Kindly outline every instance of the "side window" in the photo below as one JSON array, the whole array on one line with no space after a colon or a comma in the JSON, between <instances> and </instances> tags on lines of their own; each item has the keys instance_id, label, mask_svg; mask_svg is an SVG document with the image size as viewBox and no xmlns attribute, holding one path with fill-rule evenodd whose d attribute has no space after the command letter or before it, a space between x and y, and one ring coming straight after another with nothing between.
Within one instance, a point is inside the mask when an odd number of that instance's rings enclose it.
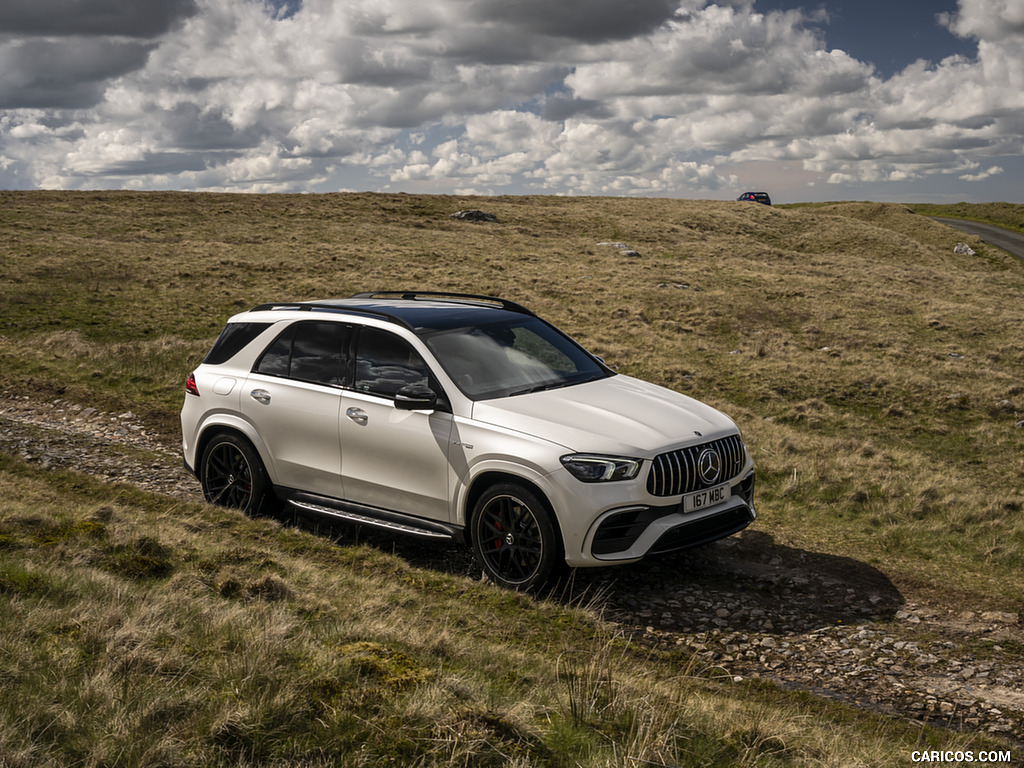
<instances>
[{"instance_id":1,"label":"side window","mask_svg":"<svg viewBox=\"0 0 1024 768\"><path fill-rule=\"evenodd\" d=\"M256 365L256 372L320 384L337 386L342 384L345 369L350 331L348 327L340 323L311 321L294 323L270 345Z\"/></svg>"},{"instance_id":2,"label":"side window","mask_svg":"<svg viewBox=\"0 0 1024 768\"><path fill-rule=\"evenodd\" d=\"M399 389L410 384L430 386L431 378L429 368L419 354L404 340L388 332L373 328L363 327L359 334L354 389L358 391L393 398Z\"/></svg>"},{"instance_id":3,"label":"side window","mask_svg":"<svg viewBox=\"0 0 1024 768\"><path fill-rule=\"evenodd\" d=\"M222 332L204 360L206 364L217 365L228 361L238 352L252 341L267 328L272 324L268 323L247 323L241 322L227 325Z\"/></svg>"},{"instance_id":4,"label":"side window","mask_svg":"<svg viewBox=\"0 0 1024 768\"><path fill-rule=\"evenodd\" d=\"M273 342L258 361L255 368L256 372L269 375L285 377L289 375L291 351L296 325L291 325Z\"/></svg>"}]
</instances>

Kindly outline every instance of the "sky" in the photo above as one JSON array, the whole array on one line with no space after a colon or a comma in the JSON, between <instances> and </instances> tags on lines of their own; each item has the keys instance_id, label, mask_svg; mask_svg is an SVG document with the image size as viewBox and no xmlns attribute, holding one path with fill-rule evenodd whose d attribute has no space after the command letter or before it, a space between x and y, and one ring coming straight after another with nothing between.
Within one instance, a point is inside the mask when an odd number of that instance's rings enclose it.
<instances>
[{"instance_id":1,"label":"sky","mask_svg":"<svg viewBox=\"0 0 1024 768\"><path fill-rule=\"evenodd\" d=\"M1024 202L1024 0L573 0L3 0L0 4L0 189L107 189L296 192L362 191L479 194L594 195L734 199L743 191L767 191L776 202L859 200L910 202Z\"/></svg>"}]
</instances>

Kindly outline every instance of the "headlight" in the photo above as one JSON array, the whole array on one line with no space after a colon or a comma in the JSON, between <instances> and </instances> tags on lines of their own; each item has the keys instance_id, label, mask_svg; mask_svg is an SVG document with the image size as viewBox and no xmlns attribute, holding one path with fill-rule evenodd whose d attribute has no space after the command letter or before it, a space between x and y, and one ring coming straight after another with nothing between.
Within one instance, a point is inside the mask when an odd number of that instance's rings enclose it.
<instances>
[{"instance_id":1,"label":"headlight","mask_svg":"<svg viewBox=\"0 0 1024 768\"><path fill-rule=\"evenodd\" d=\"M635 478L639 472L642 460L622 457L582 454L574 454L561 457L561 461L568 471L580 481L589 483L626 480Z\"/></svg>"}]
</instances>

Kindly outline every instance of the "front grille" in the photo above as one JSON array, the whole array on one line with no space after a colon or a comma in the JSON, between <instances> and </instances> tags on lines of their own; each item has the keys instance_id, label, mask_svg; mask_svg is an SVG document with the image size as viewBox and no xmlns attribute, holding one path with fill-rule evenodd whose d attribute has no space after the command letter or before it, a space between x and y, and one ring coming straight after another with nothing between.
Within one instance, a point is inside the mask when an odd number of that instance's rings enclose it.
<instances>
[{"instance_id":1,"label":"front grille","mask_svg":"<svg viewBox=\"0 0 1024 768\"><path fill-rule=\"evenodd\" d=\"M684 494L729 481L741 472L745 463L745 452L742 440L737 434L723 439L662 454L654 459L647 481L647 491L654 496L671 496ZM700 456L707 449L713 449L721 459L721 471L718 478L712 483L705 482L698 472Z\"/></svg>"}]
</instances>

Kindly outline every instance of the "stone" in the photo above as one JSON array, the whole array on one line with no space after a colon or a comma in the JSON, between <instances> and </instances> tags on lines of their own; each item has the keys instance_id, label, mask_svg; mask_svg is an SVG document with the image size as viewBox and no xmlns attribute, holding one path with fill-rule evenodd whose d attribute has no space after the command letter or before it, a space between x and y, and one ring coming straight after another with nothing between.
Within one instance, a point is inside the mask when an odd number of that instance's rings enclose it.
<instances>
[{"instance_id":1,"label":"stone","mask_svg":"<svg viewBox=\"0 0 1024 768\"><path fill-rule=\"evenodd\" d=\"M449 215L449 218L466 221L494 223L499 222L495 214L486 212L479 210L471 209L469 210L462 210Z\"/></svg>"},{"instance_id":2,"label":"stone","mask_svg":"<svg viewBox=\"0 0 1024 768\"><path fill-rule=\"evenodd\" d=\"M620 242L601 242L597 244L600 247L608 247L615 248L619 250L620 255L630 258L638 258L641 254L624 243Z\"/></svg>"},{"instance_id":3,"label":"stone","mask_svg":"<svg viewBox=\"0 0 1024 768\"><path fill-rule=\"evenodd\" d=\"M986 621L1004 624L1017 624L1019 620L1019 614L1013 613L994 611L986 611L981 614L981 620Z\"/></svg>"}]
</instances>

